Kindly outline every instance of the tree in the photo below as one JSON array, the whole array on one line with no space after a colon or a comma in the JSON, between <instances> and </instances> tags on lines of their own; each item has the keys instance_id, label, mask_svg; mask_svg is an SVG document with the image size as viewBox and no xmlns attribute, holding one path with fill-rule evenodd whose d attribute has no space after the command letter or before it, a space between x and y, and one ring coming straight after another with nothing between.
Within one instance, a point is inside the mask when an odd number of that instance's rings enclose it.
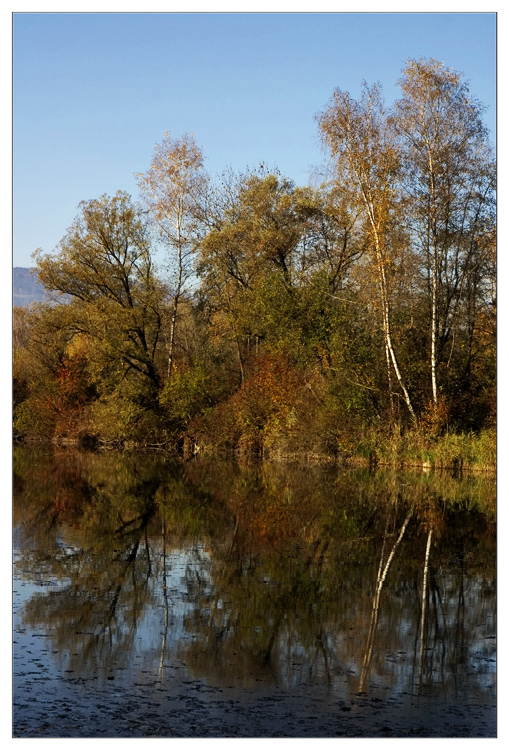
<instances>
[{"instance_id":1,"label":"tree","mask_svg":"<svg viewBox=\"0 0 509 750\"><path fill-rule=\"evenodd\" d=\"M389 274L394 253L394 245L390 247L398 204L398 198L395 185L401 166L400 154L394 143L389 129L379 86L365 86L360 100L356 101L346 92L336 89L329 107L317 117L323 141L330 152L335 165L337 185L349 185L356 210L362 212L374 271L377 279L390 394L392 404L392 369L395 374L411 417L415 421L415 412L399 365L392 333L390 282Z\"/></svg>"},{"instance_id":2,"label":"tree","mask_svg":"<svg viewBox=\"0 0 509 750\"><path fill-rule=\"evenodd\" d=\"M192 257L197 239L201 213L200 204L207 182L207 178L203 168L203 156L192 135L185 135L180 138L173 138L166 130L162 142L156 145L149 170L145 173L137 175L139 186L151 217L162 241L169 253L169 263L173 273L173 300L169 336L168 370L168 380L171 379L174 361L175 338L179 303L185 290L185 285L192 271Z\"/></svg>"},{"instance_id":3,"label":"tree","mask_svg":"<svg viewBox=\"0 0 509 750\"><path fill-rule=\"evenodd\" d=\"M396 104L392 121L405 164L403 189L409 198L407 213L415 245L422 258L427 280L430 309L430 367L433 404L438 405L440 387L438 367L449 343L449 362L453 344L454 330L463 305L470 299L471 303L464 312L467 318L483 282L479 274L483 263L483 237L489 233L494 225L494 188L495 172L486 129L482 121L482 106L470 96L467 84L461 81L461 74L433 59L409 60L399 82L404 96ZM472 328L474 322L466 323Z\"/></svg>"},{"instance_id":4,"label":"tree","mask_svg":"<svg viewBox=\"0 0 509 750\"><path fill-rule=\"evenodd\" d=\"M151 256L148 230L142 215L126 193L119 192L112 198L105 196L80 203L80 213L60 243L56 255L44 255L40 249L34 254L39 278L47 290L57 293L55 303L42 307L38 322L38 335L43 341L54 332L62 331L68 344L80 337L92 343L87 348L87 358L93 361L98 379L102 380L102 393L111 392L134 379L140 385L135 387L146 408L157 410L161 380L157 360L162 325L164 289L155 277Z\"/></svg>"},{"instance_id":5,"label":"tree","mask_svg":"<svg viewBox=\"0 0 509 750\"><path fill-rule=\"evenodd\" d=\"M314 308L317 314L330 304L330 295L338 289L355 252L350 246L349 225L343 227L344 218L330 200L321 191L298 187L276 172L262 170L249 173L234 180L226 179L220 190L225 199L217 198L212 203L222 208L211 218L209 231L200 244L200 258L198 270L202 280L202 291L215 311L215 321L228 324L236 344L242 379L250 350L258 353L261 344L285 349L285 354L296 361L312 336Z\"/></svg>"},{"instance_id":6,"label":"tree","mask_svg":"<svg viewBox=\"0 0 509 750\"><path fill-rule=\"evenodd\" d=\"M329 292L333 295L342 291L353 266L364 254L368 246L359 221L358 211L353 210L351 196L345 185L338 186L334 181L324 182L315 193L315 205L308 213L308 229L303 241L303 264L313 273L325 273Z\"/></svg>"}]
</instances>

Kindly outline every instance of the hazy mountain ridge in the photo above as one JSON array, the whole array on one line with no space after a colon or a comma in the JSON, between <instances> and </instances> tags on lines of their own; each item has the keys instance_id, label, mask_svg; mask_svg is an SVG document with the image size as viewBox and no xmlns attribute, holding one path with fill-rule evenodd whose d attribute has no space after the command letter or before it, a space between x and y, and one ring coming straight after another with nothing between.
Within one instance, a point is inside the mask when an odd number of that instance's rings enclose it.
<instances>
[{"instance_id":1,"label":"hazy mountain ridge","mask_svg":"<svg viewBox=\"0 0 509 750\"><path fill-rule=\"evenodd\" d=\"M43 286L38 282L36 270L34 268L14 267L12 277L13 306L19 306L24 307L29 305L34 302L42 301L46 299L46 295Z\"/></svg>"}]
</instances>

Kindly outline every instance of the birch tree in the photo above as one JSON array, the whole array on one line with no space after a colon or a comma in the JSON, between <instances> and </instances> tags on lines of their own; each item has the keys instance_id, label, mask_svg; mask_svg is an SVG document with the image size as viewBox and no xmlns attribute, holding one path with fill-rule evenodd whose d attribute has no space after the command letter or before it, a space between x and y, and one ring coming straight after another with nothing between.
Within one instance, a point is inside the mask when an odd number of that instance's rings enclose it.
<instances>
[{"instance_id":1,"label":"birch tree","mask_svg":"<svg viewBox=\"0 0 509 750\"><path fill-rule=\"evenodd\" d=\"M203 165L203 155L193 136L186 134L179 138L173 138L166 130L163 140L155 147L151 165L147 172L137 175L138 183L150 215L155 224L160 238L166 247L168 255L168 263L172 272L173 294L169 332L168 371L168 382L171 378L174 362L177 319L179 304L193 270L193 258L200 222L200 202L208 180Z\"/></svg>"},{"instance_id":2,"label":"birch tree","mask_svg":"<svg viewBox=\"0 0 509 750\"><path fill-rule=\"evenodd\" d=\"M396 180L401 168L400 154L394 143L389 129L379 86L368 87L365 83L360 101L354 100L349 93L336 88L328 108L317 117L323 142L330 152L335 166L337 185L347 185L354 202L364 217L366 231L369 241L371 262L377 281L389 385L389 393L392 394L392 378L394 374L412 420L416 420L414 409L398 360L392 330L389 271L393 252L391 245L391 232L398 203Z\"/></svg>"},{"instance_id":3,"label":"birch tree","mask_svg":"<svg viewBox=\"0 0 509 750\"><path fill-rule=\"evenodd\" d=\"M415 243L422 257L427 278L430 313L430 374L433 405L437 405L440 393L438 370L441 356L448 342L453 346L452 330L459 313L462 300L467 298L469 285L480 285L478 270L481 263L482 236L488 234L494 223L494 170L486 128L482 121L482 107L471 96L459 73L435 60L408 61L399 83L404 96L396 104L392 120L402 151L405 166L404 189L410 200L408 216Z\"/></svg>"}]
</instances>

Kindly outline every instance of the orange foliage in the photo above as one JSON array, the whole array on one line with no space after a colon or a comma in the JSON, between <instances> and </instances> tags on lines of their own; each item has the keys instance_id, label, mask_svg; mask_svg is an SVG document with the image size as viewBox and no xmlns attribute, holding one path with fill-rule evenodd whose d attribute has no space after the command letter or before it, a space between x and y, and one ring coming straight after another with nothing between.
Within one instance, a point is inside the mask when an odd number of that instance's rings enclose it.
<instances>
[{"instance_id":1,"label":"orange foliage","mask_svg":"<svg viewBox=\"0 0 509 750\"><path fill-rule=\"evenodd\" d=\"M297 374L283 358L269 355L265 355L257 360L255 372L249 377L231 399L229 404L235 413L235 418L241 429L241 445L248 447L261 448L263 443L261 432L271 427L282 425L286 427L288 418L296 402L295 396L302 384Z\"/></svg>"}]
</instances>

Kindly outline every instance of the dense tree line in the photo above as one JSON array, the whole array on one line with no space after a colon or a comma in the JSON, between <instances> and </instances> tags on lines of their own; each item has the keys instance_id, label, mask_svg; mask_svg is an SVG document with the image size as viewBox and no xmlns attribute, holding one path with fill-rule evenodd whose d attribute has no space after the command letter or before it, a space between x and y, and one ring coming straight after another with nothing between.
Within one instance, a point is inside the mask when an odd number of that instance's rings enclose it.
<instances>
[{"instance_id":1,"label":"dense tree line","mask_svg":"<svg viewBox=\"0 0 509 750\"><path fill-rule=\"evenodd\" d=\"M400 79L401 98L387 110L379 86L364 86L359 100L338 89L316 119L329 164L322 184L301 187L265 165L238 175L228 170L214 183L204 171L202 154L192 135L174 139L166 132L146 173L138 175L141 198L139 204L122 192L81 203L78 216L53 254L35 253L37 273L53 301L14 311L14 422L16 437L67 438L122 443L128 440L168 446L187 444L251 450L337 452L350 451L368 430L401 435L412 429L436 437L444 432L479 431L494 425L496 398L496 261L495 164L479 103L474 101L462 76L434 60L408 61ZM165 268L155 268L154 251L165 247Z\"/></svg>"}]
</instances>

